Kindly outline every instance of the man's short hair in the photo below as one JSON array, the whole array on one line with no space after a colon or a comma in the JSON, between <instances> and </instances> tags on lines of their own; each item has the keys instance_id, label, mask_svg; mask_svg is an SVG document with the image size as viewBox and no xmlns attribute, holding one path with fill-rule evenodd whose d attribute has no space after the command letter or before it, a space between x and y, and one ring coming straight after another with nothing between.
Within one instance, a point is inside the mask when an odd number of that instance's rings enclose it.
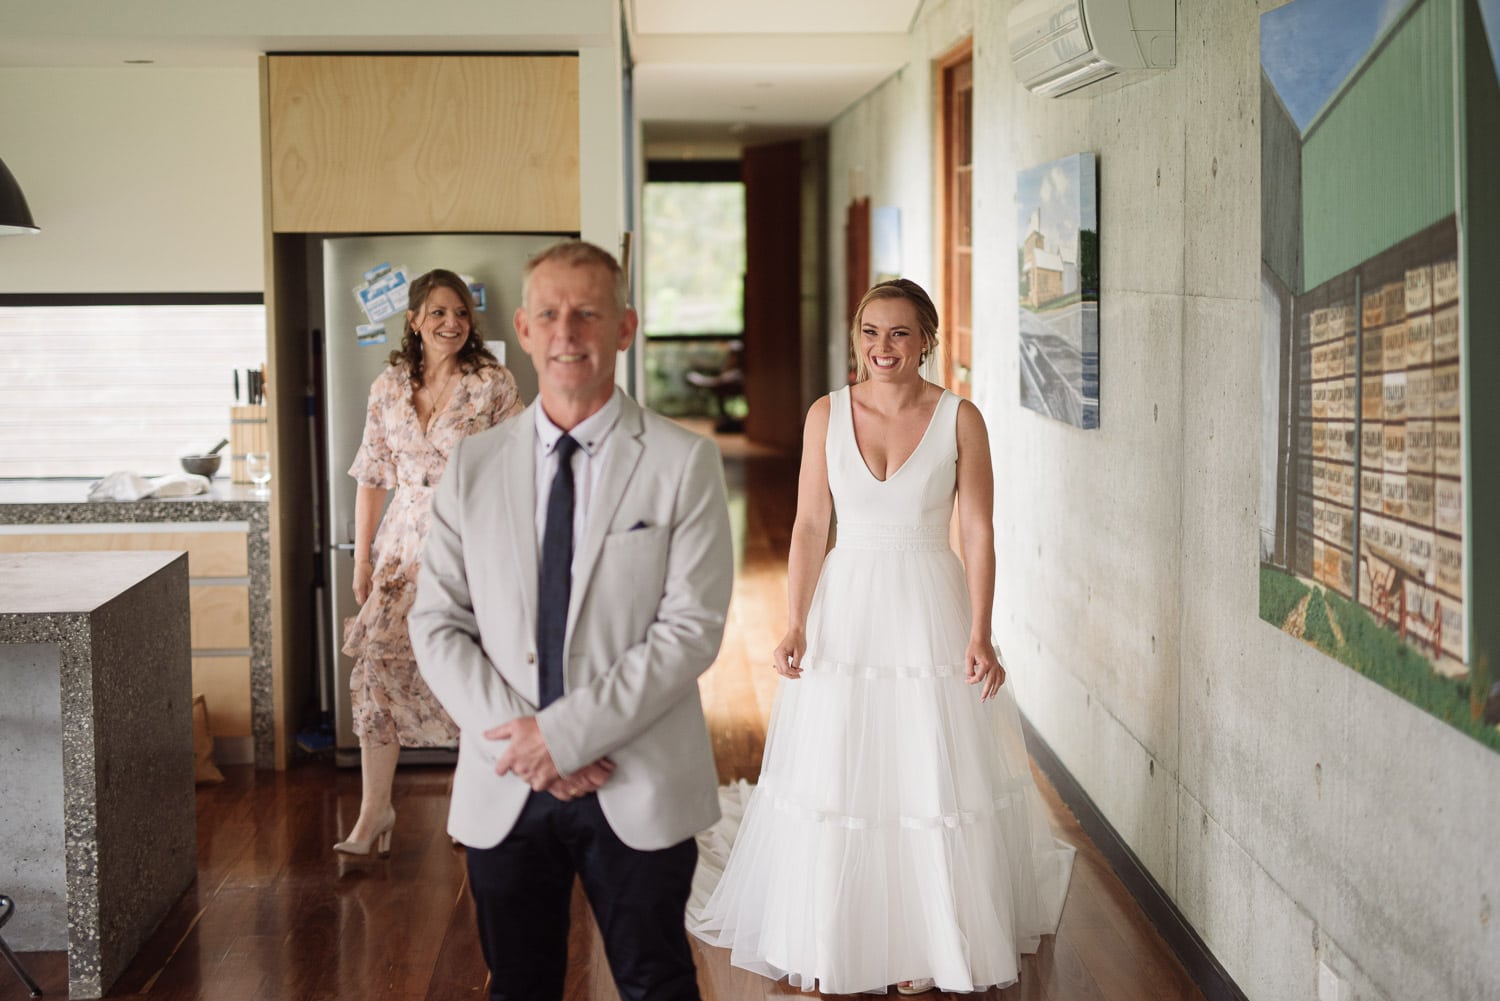
<instances>
[{"instance_id":1,"label":"man's short hair","mask_svg":"<svg viewBox=\"0 0 1500 1001\"><path fill-rule=\"evenodd\" d=\"M528 261L523 271L523 307L529 288L531 276L538 267L545 263L554 262L574 267L595 266L606 270L610 277L617 310L623 314L628 306L628 285L625 273L616 259L612 254L592 243L581 240L567 240L555 244L539 252Z\"/></svg>"}]
</instances>

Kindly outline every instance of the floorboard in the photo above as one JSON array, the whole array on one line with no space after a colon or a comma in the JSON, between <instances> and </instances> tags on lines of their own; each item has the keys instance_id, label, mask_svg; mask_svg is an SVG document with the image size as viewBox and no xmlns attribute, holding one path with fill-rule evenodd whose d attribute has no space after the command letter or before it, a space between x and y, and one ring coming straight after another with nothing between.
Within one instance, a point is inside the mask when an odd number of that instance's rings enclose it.
<instances>
[{"instance_id":1,"label":"floorboard","mask_svg":"<svg viewBox=\"0 0 1500 1001\"><path fill-rule=\"evenodd\" d=\"M453 848L444 831L449 784L446 768L405 766L397 776L394 851L388 859L347 860L329 848L353 823L359 803L359 775L315 760L276 775L229 767L226 782L198 790L198 878L136 957L108 997L176 1001L448 1001L486 997L486 972L474 930L462 852ZM735 534L736 586L721 656L700 683L721 781L756 778L777 681L769 660L785 622L785 560L795 506L796 461L746 443L741 435L720 437ZM1028 1001L1200 1001L1204 998L1041 774L1034 769L1055 832L1080 850L1059 933L1022 961L1021 980L1009 988L961 997ZM581 894L575 893L566 998L570 1001L615 1001L601 942ZM759 1001L766 998L817 997L729 966L727 952L692 940L704 1001ZM22 960L50 997L66 998L66 957L58 952L21 954ZM19 981L0 966L0 1001L27 997ZM931 1001L960 997L933 991Z\"/></svg>"}]
</instances>

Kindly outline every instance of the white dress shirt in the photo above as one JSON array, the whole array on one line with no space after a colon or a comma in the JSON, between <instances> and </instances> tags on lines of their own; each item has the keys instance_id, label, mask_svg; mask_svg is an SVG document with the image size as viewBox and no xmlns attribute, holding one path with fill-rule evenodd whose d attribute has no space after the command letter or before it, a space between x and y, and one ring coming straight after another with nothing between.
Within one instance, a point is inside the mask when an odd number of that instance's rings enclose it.
<instances>
[{"instance_id":1,"label":"white dress shirt","mask_svg":"<svg viewBox=\"0 0 1500 1001\"><path fill-rule=\"evenodd\" d=\"M598 411L567 432L579 445L572 458L575 492L573 536L575 559L586 530L598 471L612 431L621 413L620 390L616 387L608 402ZM545 532L548 498L557 467L556 445L565 432L548 418L542 405L535 407L537 433L535 447L535 512L536 538L539 560Z\"/></svg>"}]
</instances>

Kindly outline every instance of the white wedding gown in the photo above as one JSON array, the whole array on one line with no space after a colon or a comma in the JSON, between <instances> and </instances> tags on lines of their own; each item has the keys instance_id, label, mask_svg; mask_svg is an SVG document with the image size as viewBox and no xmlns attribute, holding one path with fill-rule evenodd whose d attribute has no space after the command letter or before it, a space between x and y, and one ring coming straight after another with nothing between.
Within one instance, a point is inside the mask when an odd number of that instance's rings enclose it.
<instances>
[{"instance_id":1,"label":"white wedding gown","mask_svg":"<svg viewBox=\"0 0 1500 1001\"><path fill-rule=\"evenodd\" d=\"M915 453L884 482L871 475L855 444L848 389L833 393L826 452L837 521L837 545L827 556L810 610L802 678L781 681L770 721L759 783L721 789L726 818L699 838L700 862L688 911L689 930L711 944L730 948L732 965L828 993L884 992L897 981L931 977L945 990L970 991L1017 981L1019 954L1036 951L1041 935L1055 932L1071 872L1073 848L1053 839L1031 773L1009 682L988 704L964 678L970 608L962 565L947 541L955 494L957 396L945 392Z\"/></svg>"}]
</instances>

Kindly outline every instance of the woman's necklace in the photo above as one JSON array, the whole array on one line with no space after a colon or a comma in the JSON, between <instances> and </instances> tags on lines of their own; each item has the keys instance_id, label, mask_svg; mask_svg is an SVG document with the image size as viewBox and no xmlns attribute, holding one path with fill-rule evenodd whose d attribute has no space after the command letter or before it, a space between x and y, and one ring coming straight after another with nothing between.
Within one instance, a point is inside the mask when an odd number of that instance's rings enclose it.
<instances>
[{"instance_id":1,"label":"woman's necklace","mask_svg":"<svg viewBox=\"0 0 1500 1001\"><path fill-rule=\"evenodd\" d=\"M431 408L426 421L424 423L424 428L430 427L433 420L445 407L450 399L460 373L456 370L451 372L444 384L441 392L435 396L425 380L420 391L425 394Z\"/></svg>"}]
</instances>

